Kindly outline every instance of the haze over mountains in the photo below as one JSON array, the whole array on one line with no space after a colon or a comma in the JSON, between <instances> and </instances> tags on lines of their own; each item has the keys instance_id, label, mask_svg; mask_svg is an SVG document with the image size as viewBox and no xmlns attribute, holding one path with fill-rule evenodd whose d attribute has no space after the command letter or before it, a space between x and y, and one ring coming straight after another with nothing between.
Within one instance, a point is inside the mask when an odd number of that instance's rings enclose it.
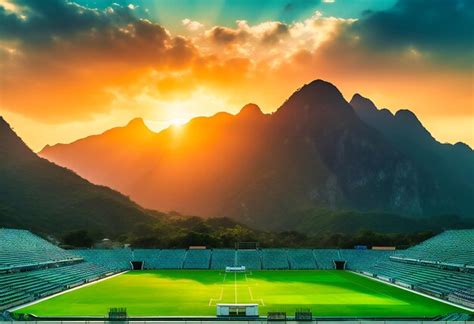
<instances>
[{"instance_id":1,"label":"haze over mountains","mask_svg":"<svg viewBox=\"0 0 474 324\"><path fill-rule=\"evenodd\" d=\"M0 116L0 227L11 227L31 230L36 233L62 239L69 237L64 242L82 247L89 247L81 244L89 240L96 240L107 237L141 247L188 247L189 245L210 244L214 246L233 246L234 242L244 239L251 235L257 238L259 234L228 219L218 218L203 220L196 217L184 216L176 213L168 214L142 208L125 196L107 187L92 184L71 171L39 157L27 147L4 119Z\"/></svg>"},{"instance_id":2,"label":"haze over mountains","mask_svg":"<svg viewBox=\"0 0 474 324\"><path fill-rule=\"evenodd\" d=\"M68 169L55 165L32 152L14 132L6 121L0 116L0 227L16 227L29 229L39 233L57 234L80 229L85 229L110 234L118 234L129 230L134 224L152 222L161 214L145 210L123 195L109 188L92 184Z\"/></svg>"},{"instance_id":3,"label":"haze over mountains","mask_svg":"<svg viewBox=\"0 0 474 324\"><path fill-rule=\"evenodd\" d=\"M283 229L293 214L318 209L348 209L400 214L413 219L422 219L433 215L456 214L466 218L474 218L474 180L474 152L465 144L447 145L436 142L410 111L400 111L394 116L385 110L379 110L365 98L356 94L349 104L335 86L322 80L316 80L298 90L273 114L267 116L254 104L246 105L238 115L219 113L211 117L199 117L180 127L171 127L158 133L151 132L141 119L132 120L130 124L70 143L45 147L39 154L51 161L71 169L92 182L109 186L129 196L144 207L167 211L172 210L203 216L229 216L237 220L263 228Z\"/></svg>"},{"instance_id":4,"label":"haze over mountains","mask_svg":"<svg viewBox=\"0 0 474 324\"><path fill-rule=\"evenodd\" d=\"M397 111L395 115L386 109L379 109L368 99L356 94L350 102L361 119L384 135L396 148L410 158L423 173L424 177L434 178L434 186L441 192L445 208L441 212L455 211L461 214L466 210L468 215L473 213L474 181L474 155L472 149L466 144L459 142L453 145L439 143L423 126L416 116L411 111L404 109Z\"/></svg>"}]
</instances>

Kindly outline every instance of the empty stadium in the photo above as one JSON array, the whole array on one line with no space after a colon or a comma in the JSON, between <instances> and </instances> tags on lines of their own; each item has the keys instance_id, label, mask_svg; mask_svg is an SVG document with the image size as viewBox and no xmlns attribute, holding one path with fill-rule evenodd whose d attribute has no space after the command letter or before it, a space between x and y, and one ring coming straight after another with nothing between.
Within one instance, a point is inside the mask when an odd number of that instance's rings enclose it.
<instances>
[{"instance_id":1,"label":"empty stadium","mask_svg":"<svg viewBox=\"0 0 474 324\"><path fill-rule=\"evenodd\" d=\"M473 313L474 303L474 230L449 230L407 250L337 249L148 249L106 249L64 250L25 230L0 229L0 310L4 319L32 319L41 320L85 318L94 319L106 319L111 308L123 308L130 318L216 318L218 305L255 305L259 313L251 319L264 319L275 314L282 314L291 320L301 309L313 319L383 319L468 320ZM242 313L230 314L242 317ZM234 266L240 271L231 271Z\"/></svg>"}]
</instances>

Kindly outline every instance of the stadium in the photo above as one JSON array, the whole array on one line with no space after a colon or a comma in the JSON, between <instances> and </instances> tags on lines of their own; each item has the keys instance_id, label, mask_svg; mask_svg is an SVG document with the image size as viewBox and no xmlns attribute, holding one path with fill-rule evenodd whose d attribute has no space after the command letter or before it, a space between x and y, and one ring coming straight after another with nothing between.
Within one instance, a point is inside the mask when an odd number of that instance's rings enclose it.
<instances>
[{"instance_id":1,"label":"stadium","mask_svg":"<svg viewBox=\"0 0 474 324\"><path fill-rule=\"evenodd\" d=\"M449 230L406 250L373 249L271 249L252 247L229 249L207 249L203 247L184 249L98 249L64 250L26 230L0 229L0 311L4 320L34 320L38 321L93 320L101 321L112 320L231 320L259 321L274 320L394 320L467 321L472 318L474 307L474 230Z\"/></svg>"}]
</instances>

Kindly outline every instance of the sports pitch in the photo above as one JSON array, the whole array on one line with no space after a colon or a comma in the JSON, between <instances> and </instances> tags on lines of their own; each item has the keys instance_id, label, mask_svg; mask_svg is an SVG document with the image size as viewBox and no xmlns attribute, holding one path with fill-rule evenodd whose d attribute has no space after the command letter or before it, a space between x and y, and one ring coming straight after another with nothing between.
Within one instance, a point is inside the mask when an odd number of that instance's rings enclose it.
<instances>
[{"instance_id":1,"label":"sports pitch","mask_svg":"<svg viewBox=\"0 0 474 324\"><path fill-rule=\"evenodd\" d=\"M216 303L258 303L260 315L266 315L268 311L285 311L289 314L293 314L297 308L310 308L315 316L368 316L391 317L433 316L464 311L455 307L391 286L345 271L254 271L246 273L226 273L222 271L206 271L165 270L161 271L132 271L46 300L19 310L15 313L28 313L40 316L104 316L111 307L126 307L130 316L216 316Z\"/></svg>"}]
</instances>

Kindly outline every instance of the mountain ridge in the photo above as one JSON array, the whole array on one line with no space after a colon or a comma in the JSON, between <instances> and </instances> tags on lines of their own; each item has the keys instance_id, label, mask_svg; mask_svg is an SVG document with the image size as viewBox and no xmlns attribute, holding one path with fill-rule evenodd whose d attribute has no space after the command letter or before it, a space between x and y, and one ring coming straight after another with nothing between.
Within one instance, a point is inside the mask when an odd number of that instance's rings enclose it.
<instances>
[{"instance_id":1,"label":"mountain ridge","mask_svg":"<svg viewBox=\"0 0 474 324\"><path fill-rule=\"evenodd\" d=\"M132 197L145 207L208 216L229 216L239 221L263 227L300 210L323 207L338 209L348 208L362 211L377 210L400 214L417 219L440 213L452 212L470 216L470 211L452 207L460 200L452 196L459 191L447 193L440 189L436 177L417 161L412 152L399 147L379 129L363 119L355 101L349 104L335 86L323 80L316 80L296 90L273 114L263 114L257 105L245 105L237 115L218 113L210 117L198 117L177 129L171 127L145 138L124 138L117 140L106 132L87 141L41 151L40 155L67 166L94 182L108 185ZM388 111L378 110L372 102L378 114L395 116ZM95 156L94 163L80 157ZM412 118L407 112L402 112L400 116ZM466 197L460 197L466 207ZM360 94L352 98L363 99ZM458 146L462 152L466 147Z\"/></svg>"},{"instance_id":2,"label":"mountain ridge","mask_svg":"<svg viewBox=\"0 0 474 324\"><path fill-rule=\"evenodd\" d=\"M454 146L459 144L459 145L469 149L470 151L474 151L468 144L461 141L457 142L453 144L440 142L434 138L432 134L425 128L415 113L408 109L401 109L397 110L394 115L389 109L383 108L380 109L375 105L373 101L368 98L364 97L361 94L355 93L350 101L350 103L354 108L356 112L360 115L368 112L372 112L386 115L387 116L389 115L393 117L403 118L404 117L408 120L415 121L416 126L421 127L425 130L427 134L431 137L437 142L441 144L452 145Z\"/></svg>"},{"instance_id":3,"label":"mountain ridge","mask_svg":"<svg viewBox=\"0 0 474 324\"><path fill-rule=\"evenodd\" d=\"M474 196L474 152L467 144L461 143L452 145L438 142L424 126L414 113L406 109L398 110L395 114L387 113L385 109L379 110L374 103L367 99L354 98L351 102L360 118L366 123L376 129L401 152L409 157L429 175L437 180L433 184L443 191L442 197L448 197L456 192L452 204L457 205L461 204L468 214L474 214L474 208L470 202L469 196ZM445 207L442 212L449 212ZM450 211L455 211L454 206Z\"/></svg>"},{"instance_id":4,"label":"mountain ridge","mask_svg":"<svg viewBox=\"0 0 474 324\"><path fill-rule=\"evenodd\" d=\"M0 184L0 226L6 226L26 228L39 233L58 234L83 228L106 235L117 235L142 222L152 222L163 214L149 211L137 205L127 197L107 187L94 185L76 174L70 170L52 163L43 158L38 157L21 139L4 119L0 117Z\"/></svg>"}]
</instances>

